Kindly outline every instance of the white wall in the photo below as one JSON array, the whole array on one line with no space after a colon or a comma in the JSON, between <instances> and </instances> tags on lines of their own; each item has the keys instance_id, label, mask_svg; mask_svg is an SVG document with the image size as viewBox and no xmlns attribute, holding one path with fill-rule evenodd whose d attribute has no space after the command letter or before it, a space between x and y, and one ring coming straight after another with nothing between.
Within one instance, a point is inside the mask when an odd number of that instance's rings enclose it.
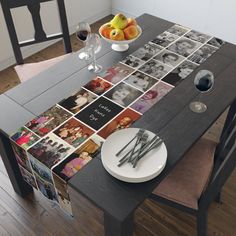
<instances>
[{"instance_id":1,"label":"white wall","mask_svg":"<svg viewBox=\"0 0 236 236\"><path fill-rule=\"evenodd\" d=\"M91 0L65 0L66 9L67 13L69 28L71 33L75 31L76 24L80 21L86 21L92 23L105 16L111 14L111 0L101 0L97 1ZM0 70L1 70L15 63L15 61L6 26L1 7L0 8ZM31 17L29 11L24 7L12 10L13 18L16 25L16 29L18 33L19 40L27 40L33 37L34 32ZM46 32L50 34L55 33L60 31L59 21L57 8L55 0L54 1L41 4L41 12L42 20L44 24ZM27 56L31 55L36 52L47 46L51 43L48 42L37 45L27 47L23 48L23 55Z\"/></svg>"},{"instance_id":2,"label":"white wall","mask_svg":"<svg viewBox=\"0 0 236 236\"><path fill-rule=\"evenodd\" d=\"M134 16L138 16L144 13L148 13L170 21L178 23L203 32L213 35L217 36L229 42L236 44L236 1L234 0L175 0L127 0L129 1L121 0L112 0L112 4L113 14L116 14L118 12L122 12Z\"/></svg>"}]
</instances>

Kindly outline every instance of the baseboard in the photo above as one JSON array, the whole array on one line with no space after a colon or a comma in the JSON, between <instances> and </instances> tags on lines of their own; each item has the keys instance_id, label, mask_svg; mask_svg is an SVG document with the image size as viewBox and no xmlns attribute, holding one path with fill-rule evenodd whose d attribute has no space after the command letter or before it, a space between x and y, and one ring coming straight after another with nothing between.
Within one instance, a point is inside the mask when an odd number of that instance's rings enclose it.
<instances>
[{"instance_id":1,"label":"baseboard","mask_svg":"<svg viewBox=\"0 0 236 236\"><path fill-rule=\"evenodd\" d=\"M59 40L54 40L52 41L39 44L22 49L22 53L24 58L26 58L38 52L55 43L61 39L57 39ZM85 21L91 24L101 19L102 18L107 16L111 14L111 8L107 8L107 9L91 17L84 19L83 19L80 21ZM13 56L0 61L0 71L9 67L10 66L14 65L16 63L15 60L14 56ZM69 30L70 34L76 33L75 32L76 25L72 25L74 26L69 26Z\"/></svg>"}]
</instances>

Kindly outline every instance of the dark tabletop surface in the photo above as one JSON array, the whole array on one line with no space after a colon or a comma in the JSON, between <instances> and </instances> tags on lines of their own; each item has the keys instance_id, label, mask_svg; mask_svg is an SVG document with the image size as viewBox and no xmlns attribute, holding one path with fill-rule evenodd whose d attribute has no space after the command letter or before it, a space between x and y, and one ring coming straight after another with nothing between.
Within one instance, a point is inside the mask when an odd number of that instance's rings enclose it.
<instances>
[{"instance_id":1,"label":"dark tabletop surface","mask_svg":"<svg viewBox=\"0 0 236 236\"><path fill-rule=\"evenodd\" d=\"M198 67L191 75L178 86L170 92L153 107L138 121L133 125L136 127L142 127L159 134L164 139L168 152L168 161L165 169L160 176L151 181L141 184L130 184L119 181L109 175L103 167L99 157L94 159L69 181L69 185L73 188L78 191L102 209L120 220L124 219L143 202L143 201L176 164L184 154L209 127L230 104L236 98L236 86L235 82L236 66L236 46L226 43L214 54L205 62ZM32 119L36 115L38 115L78 89L94 77L94 75L87 71L87 65L84 61L79 61L76 54L72 54L68 58L28 81L14 88L0 96L0 128L9 134ZM98 62L102 64L105 69L119 61L159 34L175 24L147 14L138 17L138 23L143 28L143 33L139 39L130 45L130 49L126 52L120 53L112 51L109 44L103 41L103 48L98 55ZM198 94L193 85L193 79L197 72L202 69L207 69L212 71L215 76L215 84L213 90L203 96L203 101L208 105L208 110L203 114L196 114L190 111L188 106L191 101L196 100Z\"/></svg>"}]
</instances>

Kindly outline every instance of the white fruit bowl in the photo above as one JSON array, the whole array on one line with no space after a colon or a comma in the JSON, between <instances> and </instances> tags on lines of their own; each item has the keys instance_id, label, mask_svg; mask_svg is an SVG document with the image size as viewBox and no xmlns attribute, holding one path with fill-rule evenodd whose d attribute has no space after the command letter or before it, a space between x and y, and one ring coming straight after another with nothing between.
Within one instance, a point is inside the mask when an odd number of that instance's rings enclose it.
<instances>
[{"instance_id":1,"label":"white fruit bowl","mask_svg":"<svg viewBox=\"0 0 236 236\"><path fill-rule=\"evenodd\" d=\"M139 33L137 37L133 39L129 40L121 40L123 41L112 40L105 37L101 34L101 28L100 26L99 32L100 36L106 41L107 41L107 42L112 44L111 47L114 51L118 51L120 52L127 51L129 48L129 44L133 42L141 36L142 32L142 30L140 26L137 26Z\"/></svg>"}]
</instances>

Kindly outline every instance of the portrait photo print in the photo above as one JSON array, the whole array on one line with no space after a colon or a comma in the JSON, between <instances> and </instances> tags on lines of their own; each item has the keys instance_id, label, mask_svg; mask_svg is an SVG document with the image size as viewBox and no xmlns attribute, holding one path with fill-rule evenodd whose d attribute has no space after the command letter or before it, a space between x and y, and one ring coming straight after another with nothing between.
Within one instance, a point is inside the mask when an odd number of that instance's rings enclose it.
<instances>
[{"instance_id":1,"label":"portrait photo print","mask_svg":"<svg viewBox=\"0 0 236 236\"><path fill-rule=\"evenodd\" d=\"M144 61L147 61L148 60L159 52L163 49L162 47L153 43L150 43L150 42L146 44L142 47L137 50L133 53L131 54L134 56Z\"/></svg>"},{"instance_id":2,"label":"portrait photo print","mask_svg":"<svg viewBox=\"0 0 236 236\"><path fill-rule=\"evenodd\" d=\"M118 104L126 107L127 106L135 100L141 95L142 95L142 92L122 82L116 86L106 93L104 96L108 98Z\"/></svg>"},{"instance_id":3,"label":"portrait photo print","mask_svg":"<svg viewBox=\"0 0 236 236\"><path fill-rule=\"evenodd\" d=\"M176 86L182 82L187 76L193 72L193 70L197 68L198 66L198 65L191 62L187 60L186 60L162 79L165 82L171 84L171 85Z\"/></svg>"},{"instance_id":4,"label":"portrait photo print","mask_svg":"<svg viewBox=\"0 0 236 236\"><path fill-rule=\"evenodd\" d=\"M164 64L158 61L152 59L152 60L149 61L142 66L141 66L139 70L145 73L158 79L160 79L170 71L173 69L171 67Z\"/></svg>"},{"instance_id":5,"label":"portrait photo print","mask_svg":"<svg viewBox=\"0 0 236 236\"><path fill-rule=\"evenodd\" d=\"M142 91L143 92L145 92L146 91L156 83L158 82L158 80L151 77L146 74L145 74L140 71L136 71L127 78L124 81L129 84Z\"/></svg>"},{"instance_id":6,"label":"portrait photo print","mask_svg":"<svg viewBox=\"0 0 236 236\"><path fill-rule=\"evenodd\" d=\"M185 57L184 57L180 55L178 55L170 51L166 50L165 50L161 52L154 57L154 59L159 61L169 66L174 67L176 66L184 60L185 60Z\"/></svg>"},{"instance_id":7,"label":"portrait photo print","mask_svg":"<svg viewBox=\"0 0 236 236\"><path fill-rule=\"evenodd\" d=\"M84 89L80 89L78 92L63 100L58 104L60 105L69 111L73 113L77 113L78 112L87 105L95 99L96 99L97 96Z\"/></svg>"},{"instance_id":8,"label":"portrait photo print","mask_svg":"<svg viewBox=\"0 0 236 236\"><path fill-rule=\"evenodd\" d=\"M122 59L122 63L123 63L133 68L137 68L143 64L144 62L144 61L131 55L127 56L123 61Z\"/></svg>"},{"instance_id":9,"label":"portrait photo print","mask_svg":"<svg viewBox=\"0 0 236 236\"><path fill-rule=\"evenodd\" d=\"M184 35L185 33L189 31L189 29L184 27L177 24L175 24L175 25L168 29L167 32L180 36Z\"/></svg>"},{"instance_id":10,"label":"portrait photo print","mask_svg":"<svg viewBox=\"0 0 236 236\"><path fill-rule=\"evenodd\" d=\"M167 48L169 50L180 55L187 57L199 48L202 44L198 42L194 41L191 40L185 37L182 37Z\"/></svg>"},{"instance_id":11,"label":"portrait photo print","mask_svg":"<svg viewBox=\"0 0 236 236\"><path fill-rule=\"evenodd\" d=\"M179 38L179 36L172 34L166 31L161 34L157 36L152 40L151 41L151 42L161 46L164 47L166 47Z\"/></svg>"},{"instance_id":12,"label":"portrait photo print","mask_svg":"<svg viewBox=\"0 0 236 236\"><path fill-rule=\"evenodd\" d=\"M207 45L204 45L200 48L192 55L189 58L189 60L198 64L201 64L202 63L215 52L218 48L205 44Z\"/></svg>"},{"instance_id":13,"label":"portrait photo print","mask_svg":"<svg viewBox=\"0 0 236 236\"><path fill-rule=\"evenodd\" d=\"M107 81L112 82L110 83L115 84L119 82L126 77L131 74L134 70L135 69L130 68L130 67L120 63L117 63L117 64L109 68L102 73L101 72L100 76Z\"/></svg>"}]
</instances>

